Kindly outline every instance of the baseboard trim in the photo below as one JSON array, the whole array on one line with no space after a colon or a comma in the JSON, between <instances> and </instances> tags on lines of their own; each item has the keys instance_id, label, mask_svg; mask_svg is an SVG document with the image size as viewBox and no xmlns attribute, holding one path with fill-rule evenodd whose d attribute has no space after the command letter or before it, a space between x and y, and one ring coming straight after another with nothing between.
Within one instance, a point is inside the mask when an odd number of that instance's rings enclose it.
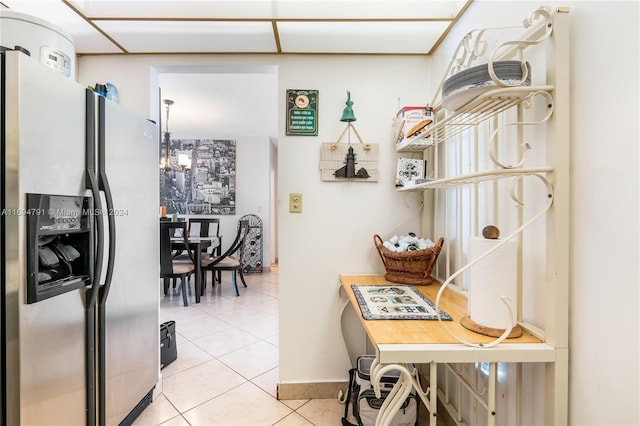
<instances>
[{"instance_id":1,"label":"baseboard trim","mask_svg":"<svg viewBox=\"0 0 640 426\"><path fill-rule=\"evenodd\" d=\"M345 394L348 387L348 382L312 382L310 383L279 383L277 387L278 396L276 397L280 400L318 399L327 399L338 398L341 392Z\"/></svg>"}]
</instances>

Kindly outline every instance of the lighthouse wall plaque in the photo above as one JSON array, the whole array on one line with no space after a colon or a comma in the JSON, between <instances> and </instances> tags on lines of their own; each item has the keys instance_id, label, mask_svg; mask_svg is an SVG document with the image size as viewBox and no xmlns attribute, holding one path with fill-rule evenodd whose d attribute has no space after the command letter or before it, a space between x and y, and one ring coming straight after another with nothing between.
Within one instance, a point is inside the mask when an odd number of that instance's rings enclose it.
<instances>
[{"instance_id":1,"label":"lighthouse wall plaque","mask_svg":"<svg viewBox=\"0 0 640 426\"><path fill-rule=\"evenodd\" d=\"M379 144L345 143L321 143L321 149L320 168L322 181L344 182L345 181L356 182L378 182L378 158Z\"/></svg>"}]
</instances>

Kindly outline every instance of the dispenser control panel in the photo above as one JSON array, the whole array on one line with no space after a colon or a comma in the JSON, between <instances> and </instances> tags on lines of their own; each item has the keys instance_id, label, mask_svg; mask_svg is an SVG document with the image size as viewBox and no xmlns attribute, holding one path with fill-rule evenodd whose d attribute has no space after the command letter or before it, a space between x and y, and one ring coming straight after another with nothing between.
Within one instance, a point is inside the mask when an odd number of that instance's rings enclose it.
<instances>
[{"instance_id":1,"label":"dispenser control panel","mask_svg":"<svg viewBox=\"0 0 640 426\"><path fill-rule=\"evenodd\" d=\"M66 77L71 77L71 66L72 62L69 56L62 51L61 50L46 46L42 46L40 50L41 50L40 61L49 67L56 70Z\"/></svg>"}]
</instances>

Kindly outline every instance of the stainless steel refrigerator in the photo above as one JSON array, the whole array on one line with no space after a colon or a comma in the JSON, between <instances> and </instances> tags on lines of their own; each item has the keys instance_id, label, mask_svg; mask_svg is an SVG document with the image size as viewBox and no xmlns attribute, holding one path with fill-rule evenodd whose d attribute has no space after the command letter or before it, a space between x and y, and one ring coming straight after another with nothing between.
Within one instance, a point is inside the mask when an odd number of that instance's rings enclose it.
<instances>
[{"instance_id":1,"label":"stainless steel refrigerator","mask_svg":"<svg viewBox=\"0 0 640 426\"><path fill-rule=\"evenodd\" d=\"M121 108L118 104L97 95L18 50L0 53L0 125L2 168L0 177L1 279L1 367L2 425L59 425L130 424L150 401L159 376L158 167L158 126Z\"/></svg>"}]
</instances>

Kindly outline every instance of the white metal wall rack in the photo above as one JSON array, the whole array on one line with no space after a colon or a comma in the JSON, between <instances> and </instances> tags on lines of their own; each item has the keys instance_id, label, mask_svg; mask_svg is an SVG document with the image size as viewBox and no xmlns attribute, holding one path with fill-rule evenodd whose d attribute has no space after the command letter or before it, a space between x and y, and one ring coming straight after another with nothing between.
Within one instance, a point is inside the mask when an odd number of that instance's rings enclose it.
<instances>
[{"instance_id":1,"label":"white metal wall rack","mask_svg":"<svg viewBox=\"0 0 640 426\"><path fill-rule=\"evenodd\" d=\"M505 424L525 424L530 421L522 412L530 409L526 394L533 391L527 381L524 366L529 363L542 364L544 395L544 425L567 425L568 376L569 210L569 165L570 143L569 116L569 8L544 8L535 11L525 20L516 37L505 39L502 35L492 40L493 29L473 30L461 41L434 96L435 123L424 133L404 141L395 148L400 153L422 153L429 166L430 179L398 190L422 192L425 200L422 226L423 235L444 236L447 243L437 265L437 276L444 283L441 291L467 292L462 272L468 267L468 239L479 234L483 221L492 220L510 230L508 238L518 240L518 297L515 315L519 326L540 339L540 343L480 345L462 341L458 344L393 344L376 346L376 361L372 369L372 384L388 369L399 369L401 379L383 405L377 424L388 425L410 388L416 389L429 413L429 425L435 426L438 399L458 425L470 424L495 425L506 410L511 414L498 422ZM495 86L453 112L445 110L439 98L444 81L455 73L480 63L511 59L525 61L530 51L538 74L529 86L503 84L490 70ZM508 408L498 401L498 370L501 363L513 363L510 375L516 390L506 398L513 402ZM403 364L408 362L427 364L428 389L424 390ZM534 135L542 135L533 149L543 153L533 160L542 163L529 165L529 145L525 140L527 126L537 126ZM517 211L505 219L507 207L500 180L512 178L508 191ZM532 238L524 230L539 217L542 231ZM531 176L544 183L542 201L538 187L522 181ZM528 118L525 111L535 105L542 111L535 120ZM534 283L529 282L530 270L537 270ZM506 164L505 155L515 157L514 164ZM480 368L486 372L486 379L478 380ZM529 265L530 259L535 259L535 265ZM523 208L528 203L534 207Z\"/></svg>"}]
</instances>

